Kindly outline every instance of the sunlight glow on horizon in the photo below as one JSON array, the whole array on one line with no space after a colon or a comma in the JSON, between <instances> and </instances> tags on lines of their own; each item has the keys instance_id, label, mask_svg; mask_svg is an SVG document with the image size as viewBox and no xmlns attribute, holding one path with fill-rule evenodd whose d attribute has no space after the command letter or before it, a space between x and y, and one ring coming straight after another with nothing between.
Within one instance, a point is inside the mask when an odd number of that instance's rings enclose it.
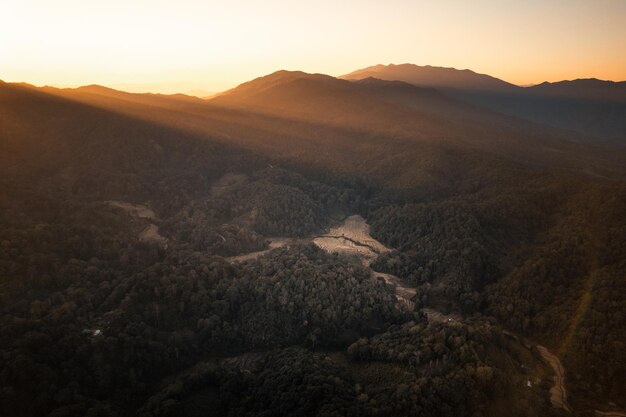
<instances>
[{"instance_id":1,"label":"sunlight glow on horizon","mask_svg":"<svg viewBox=\"0 0 626 417\"><path fill-rule=\"evenodd\" d=\"M113 0L99 3L70 0L47 2L43 0L11 0L3 6L0 18L0 79L63 87L97 84L133 91L214 93L225 90L245 81L282 69L324 73L336 76L379 63L409 63L470 69L518 84L591 77L619 81L626 80L626 0L555 0L550 2L501 0L449 0L436 2L391 0L384 3L371 0L336 2L326 0L315 2L233 0L228 2L181 0L174 3L161 0Z\"/></svg>"}]
</instances>

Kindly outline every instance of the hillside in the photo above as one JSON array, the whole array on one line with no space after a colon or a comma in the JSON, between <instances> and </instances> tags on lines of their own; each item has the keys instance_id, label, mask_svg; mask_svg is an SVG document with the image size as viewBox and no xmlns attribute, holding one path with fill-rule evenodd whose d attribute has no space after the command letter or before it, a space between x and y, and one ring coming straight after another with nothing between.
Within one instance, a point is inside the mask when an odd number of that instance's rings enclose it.
<instances>
[{"instance_id":1,"label":"hillside","mask_svg":"<svg viewBox=\"0 0 626 417\"><path fill-rule=\"evenodd\" d=\"M280 71L243 84L215 98L211 102L225 107L272 116L317 122L325 126L348 128L356 133L371 134L387 137L412 139L418 145L448 146L486 153L490 153L520 162L572 169L582 169L604 175L604 169L612 170L622 163L612 160L614 151L600 148L585 150L589 146L572 140L572 134L530 123L457 100L428 89L417 88L406 83L385 83L379 80L371 79L355 82L350 82L319 74L314 75L297 72ZM592 166L588 165L596 156L604 160L594 162Z\"/></svg>"},{"instance_id":2,"label":"hillside","mask_svg":"<svg viewBox=\"0 0 626 417\"><path fill-rule=\"evenodd\" d=\"M611 177L621 172L621 151L571 142L570 134L519 120L453 99L427 89L420 89L407 84L382 85L379 81L353 83L318 74L281 71L244 84L209 101L180 95L170 96L147 94L132 94L94 86L77 89L43 89L52 94L133 117L182 130L191 134L204 136L273 154L306 159L319 154L327 154L327 158L315 162L335 170L355 170L356 157L346 160L343 153L328 153L328 144L356 152L387 154L378 148L403 147L403 139L410 139L415 143L410 152L421 153L420 159L438 158L437 153L444 149L464 149L470 154L477 152L486 157L513 159L519 163L583 171ZM368 171L361 174L371 176L385 175L387 182L394 178L405 182L406 172L399 177L385 168L368 165Z\"/></svg>"},{"instance_id":3,"label":"hillside","mask_svg":"<svg viewBox=\"0 0 626 417\"><path fill-rule=\"evenodd\" d=\"M529 93L534 94L592 100L600 101L621 102L626 102L626 81L618 82L598 80L599 79L577 79L577 80L554 82L546 82L526 88Z\"/></svg>"},{"instance_id":4,"label":"hillside","mask_svg":"<svg viewBox=\"0 0 626 417\"><path fill-rule=\"evenodd\" d=\"M403 81L421 87L429 87L438 89L453 97L502 113L550 126L577 132L576 139L594 142L605 142L624 145L626 138L626 82L615 82L592 79L585 79L550 83L546 82L530 87L519 87L489 76L475 73L468 70L459 70L451 68L425 67L410 64L396 65L391 64L369 67L340 77L349 80L359 80L371 77L387 80Z\"/></svg>"},{"instance_id":5,"label":"hillside","mask_svg":"<svg viewBox=\"0 0 626 417\"><path fill-rule=\"evenodd\" d=\"M97 87L64 90L0 83L0 352L0 415L170 415L211 413L237 415L344 415L499 416L504 412L524 416L562 415L550 405L551 369L532 346L541 343L557 354L565 367L569 404L581 416L606 407L609 401L624 408L624 301L626 187L620 150L570 143L562 132L535 126L449 97L432 89L370 79L355 83L322 75L286 72L260 78L209 101L177 96L138 95ZM391 250L378 255L370 267L415 289L412 312L400 307L394 290L354 257L330 254L303 241L323 234L345 217L358 214L367 220L373 238ZM278 239L294 242L241 263L229 263L232 257L265 251ZM428 319L426 311L433 311L454 321Z\"/></svg>"}]
</instances>

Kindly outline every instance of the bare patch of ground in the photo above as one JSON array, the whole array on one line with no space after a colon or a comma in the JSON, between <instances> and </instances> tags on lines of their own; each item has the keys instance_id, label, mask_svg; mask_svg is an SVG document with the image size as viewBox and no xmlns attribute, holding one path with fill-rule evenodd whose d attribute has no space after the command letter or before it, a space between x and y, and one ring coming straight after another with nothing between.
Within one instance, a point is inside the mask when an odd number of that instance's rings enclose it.
<instances>
[{"instance_id":1,"label":"bare patch of ground","mask_svg":"<svg viewBox=\"0 0 626 417\"><path fill-rule=\"evenodd\" d=\"M571 413L571 410L567 403L567 394L565 386L565 371L558 357L551 352L545 347L537 344L536 346L544 361L552 367L554 374L554 383L550 390L550 399L553 407L563 409Z\"/></svg>"},{"instance_id":2,"label":"bare patch of ground","mask_svg":"<svg viewBox=\"0 0 626 417\"><path fill-rule=\"evenodd\" d=\"M131 216L148 219L155 220L156 216L153 210L143 205L135 204L130 203L121 201L108 201L107 203L115 207L120 208L128 212Z\"/></svg>"},{"instance_id":3,"label":"bare patch of ground","mask_svg":"<svg viewBox=\"0 0 626 417\"><path fill-rule=\"evenodd\" d=\"M165 246L167 245L167 238L159 234L159 227L154 224L149 224L139 235L139 240L144 241L150 241L158 243Z\"/></svg>"},{"instance_id":4,"label":"bare patch of ground","mask_svg":"<svg viewBox=\"0 0 626 417\"><path fill-rule=\"evenodd\" d=\"M353 215L346 218L341 225L331 228L327 234L316 239L320 239L319 244L314 241L319 246L323 249L329 251L342 251L355 252L360 255L371 257L375 257L391 250L380 242L370 236L370 227L362 216L358 215Z\"/></svg>"},{"instance_id":5,"label":"bare patch of ground","mask_svg":"<svg viewBox=\"0 0 626 417\"><path fill-rule=\"evenodd\" d=\"M106 201L110 205L124 210L131 216L153 221L157 221L157 218L153 210L144 205L134 204L122 201ZM155 242L163 246L167 247L167 238L159 234L159 227L153 223L149 223L139 234L139 241L148 241Z\"/></svg>"},{"instance_id":6,"label":"bare patch of ground","mask_svg":"<svg viewBox=\"0 0 626 417\"><path fill-rule=\"evenodd\" d=\"M457 314L445 314L431 308L423 308L421 311L425 313L429 321L445 323L458 322L462 322L462 317Z\"/></svg>"},{"instance_id":7,"label":"bare patch of ground","mask_svg":"<svg viewBox=\"0 0 626 417\"><path fill-rule=\"evenodd\" d=\"M382 278L387 284L395 287L396 298L410 311L413 311L415 305L412 300L416 293L416 288L410 287L402 280L398 277L394 275L372 271L374 278Z\"/></svg>"},{"instance_id":8,"label":"bare patch of ground","mask_svg":"<svg viewBox=\"0 0 626 417\"><path fill-rule=\"evenodd\" d=\"M247 180L247 176L243 174L227 173L211 185L211 196L215 197L227 192L233 188L246 182Z\"/></svg>"},{"instance_id":9,"label":"bare patch of ground","mask_svg":"<svg viewBox=\"0 0 626 417\"><path fill-rule=\"evenodd\" d=\"M248 371L253 372L258 371L261 367L265 357L265 353L261 352L252 352L246 353L237 356L226 358L221 363L226 364L236 368L242 371Z\"/></svg>"},{"instance_id":10,"label":"bare patch of ground","mask_svg":"<svg viewBox=\"0 0 626 417\"><path fill-rule=\"evenodd\" d=\"M308 237L310 238L292 238L280 237L268 238L270 244L268 249L225 258L230 262L241 262L257 258L267 253L272 250L286 245L298 243L313 243L325 251L331 253L338 253L357 256L367 267L380 254L390 250L369 235L369 227L364 218L358 215L354 215L345 219L343 223L338 226L331 228L329 232L323 235Z\"/></svg>"},{"instance_id":11,"label":"bare patch of ground","mask_svg":"<svg viewBox=\"0 0 626 417\"><path fill-rule=\"evenodd\" d=\"M352 256L356 256L364 261L364 264L368 265L379 255L368 246L363 244L358 241L341 236L329 236L325 235L312 239L313 243L325 251L331 253L337 253Z\"/></svg>"},{"instance_id":12,"label":"bare patch of ground","mask_svg":"<svg viewBox=\"0 0 626 417\"><path fill-rule=\"evenodd\" d=\"M607 411L595 410L594 412L596 416L601 417L626 417L626 412L618 411Z\"/></svg>"},{"instance_id":13,"label":"bare patch of ground","mask_svg":"<svg viewBox=\"0 0 626 417\"><path fill-rule=\"evenodd\" d=\"M266 254L272 250L282 247L286 245L291 244L297 241L297 239L288 238L280 237L275 238L268 238L269 242L269 246L268 249L257 251L235 256L227 257L225 258L228 262L233 263L238 263L246 261L255 259Z\"/></svg>"}]
</instances>

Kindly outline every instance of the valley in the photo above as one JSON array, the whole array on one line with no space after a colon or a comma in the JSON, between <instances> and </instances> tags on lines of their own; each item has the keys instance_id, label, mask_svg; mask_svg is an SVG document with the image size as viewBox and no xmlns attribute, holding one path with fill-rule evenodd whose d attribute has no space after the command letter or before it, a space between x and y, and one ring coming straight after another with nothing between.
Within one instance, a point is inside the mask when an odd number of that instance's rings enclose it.
<instances>
[{"instance_id":1,"label":"valley","mask_svg":"<svg viewBox=\"0 0 626 417\"><path fill-rule=\"evenodd\" d=\"M312 243L329 254L337 254L358 260L362 265L370 269L373 279L381 278L388 284L395 288L396 297L402 302L402 306L410 311L414 310L411 299L416 293L415 288L411 288L399 278L393 275L377 272L370 268L370 263L380 255L391 250L370 236L370 228L365 219L359 215L352 215L345 218L339 225L332 227L327 233L306 238L273 237L267 239L269 248L264 250L233 256L225 259L230 262L235 263L253 260L265 255L275 249L291 245Z\"/></svg>"},{"instance_id":2,"label":"valley","mask_svg":"<svg viewBox=\"0 0 626 417\"><path fill-rule=\"evenodd\" d=\"M346 261L356 258L367 268L380 254L392 251L370 235L370 227L364 218L359 215L347 216L339 225L330 228L329 233L304 239L276 238L270 238L269 248L262 251L226 258L231 262L242 262L256 259L267 254L272 250L293 244L301 244L312 243L330 254L336 253L346 257ZM550 366L551 373L548 377L554 381L550 389L550 400L552 407L573 413L567 402L567 392L565 382L565 371L558 357L544 346L534 345L543 361ZM416 294L417 289L396 276L375 271L370 268L373 279L381 278L394 289L395 294L401 306L409 311L414 310L414 303L413 298ZM431 308L426 307L419 310L426 315L428 321L446 324L463 324L463 318L458 314L445 314ZM249 355L244 356L233 360L237 362L249 363ZM523 337L516 335L515 340L520 341L520 348L533 348L522 343ZM596 410L596 415L621 415L617 410L614 414L606 413ZM241 370L245 369L245 365L238 365Z\"/></svg>"},{"instance_id":3,"label":"valley","mask_svg":"<svg viewBox=\"0 0 626 417\"><path fill-rule=\"evenodd\" d=\"M624 387L624 250L626 194L621 149L604 147L553 128L502 115L436 89L381 79L346 80L319 74L279 70L209 100L180 96L133 94L96 86L61 90L0 82L0 174L0 355L0 414L11 416L147 416L198 415L494 417L512 415L528 417L587 416L623 409ZM566 355L546 350L567 339Z\"/></svg>"}]
</instances>

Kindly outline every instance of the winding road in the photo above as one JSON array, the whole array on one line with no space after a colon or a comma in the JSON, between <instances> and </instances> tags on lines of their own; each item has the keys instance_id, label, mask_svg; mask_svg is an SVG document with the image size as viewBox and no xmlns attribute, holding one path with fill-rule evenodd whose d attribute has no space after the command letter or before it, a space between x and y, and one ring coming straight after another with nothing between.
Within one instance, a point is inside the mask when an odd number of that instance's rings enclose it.
<instances>
[{"instance_id":1,"label":"winding road","mask_svg":"<svg viewBox=\"0 0 626 417\"><path fill-rule=\"evenodd\" d=\"M594 410L595 415L601 417L626 417L626 412L620 411L606 411Z\"/></svg>"},{"instance_id":2,"label":"winding road","mask_svg":"<svg viewBox=\"0 0 626 417\"><path fill-rule=\"evenodd\" d=\"M569 412L572 411L567 402L567 392L565 386L565 371L558 357L547 349L547 348L541 345L536 345L537 349L545 362L550 365L554 373L554 383L550 390L550 399L553 407L563 409Z\"/></svg>"}]
</instances>

